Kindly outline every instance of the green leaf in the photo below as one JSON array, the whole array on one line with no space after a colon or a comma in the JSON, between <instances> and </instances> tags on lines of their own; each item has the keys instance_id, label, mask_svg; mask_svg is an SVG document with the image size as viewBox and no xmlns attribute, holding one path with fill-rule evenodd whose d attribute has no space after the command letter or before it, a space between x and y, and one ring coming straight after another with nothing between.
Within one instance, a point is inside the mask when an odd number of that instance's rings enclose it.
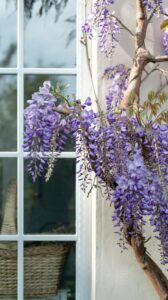
<instances>
[{"instance_id":1,"label":"green leaf","mask_svg":"<svg viewBox=\"0 0 168 300\"><path fill-rule=\"evenodd\" d=\"M158 97L161 104L164 104L168 102L168 93L164 92L163 93L158 96L160 97Z\"/></svg>"},{"instance_id":2,"label":"green leaf","mask_svg":"<svg viewBox=\"0 0 168 300\"><path fill-rule=\"evenodd\" d=\"M156 96L156 92L154 91L150 91L148 95L147 100L149 102L153 102L154 101Z\"/></svg>"},{"instance_id":3,"label":"green leaf","mask_svg":"<svg viewBox=\"0 0 168 300\"><path fill-rule=\"evenodd\" d=\"M129 105L126 112L129 119L130 118L132 117L134 113L134 109L133 105Z\"/></svg>"},{"instance_id":4,"label":"green leaf","mask_svg":"<svg viewBox=\"0 0 168 300\"><path fill-rule=\"evenodd\" d=\"M161 112L155 120L155 122L160 123L158 124L164 123L168 123L168 110L164 110L166 111Z\"/></svg>"},{"instance_id":5,"label":"green leaf","mask_svg":"<svg viewBox=\"0 0 168 300\"><path fill-rule=\"evenodd\" d=\"M152 115L156 116L158 113L161 107L160 103L159 103L155 102L157 103L151 104L151 108L150 106L152 114Z\"/></svg>"}]
</instances>

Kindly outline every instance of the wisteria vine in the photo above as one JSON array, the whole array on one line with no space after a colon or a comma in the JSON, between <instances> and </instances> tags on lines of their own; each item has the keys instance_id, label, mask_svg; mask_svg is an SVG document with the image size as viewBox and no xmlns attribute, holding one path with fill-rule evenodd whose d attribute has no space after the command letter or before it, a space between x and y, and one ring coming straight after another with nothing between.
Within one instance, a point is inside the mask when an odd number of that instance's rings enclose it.
<instances>
[{"instance_id":1,"label":"wisteria vine","mask_svg":"<svg viewBox=\"0 0 168 300\"><path fill-rule=\"evenodd\" d=\"M77 161L79 164L79 178L82 184L84 191L91 179L91 173L94 171L99 183L106 188L107 198L113 202L115 208L113 218L115 224L124 230L123 224L129 228L129 234L135 235L139 232L144 232L146 221L146 215L150 216L150 222L156 232L156 236L160 239L162 246L162 262L166 263L168 259L168 187L168 172L167 168L168 160L168 124L151 124L150 129L141 125L135 116L129 118L118 113L110 112L108 101L107 104L107 114L99 114L93 111L91 98L87 98L82 105L79 99L72 105L69 115L63 115L57 112L57 100L50 91L50 83L45 81L41 90L32 96L32 100L28 100L29 105L25 111L25 129L24 150L29 152L28 158L29 158L28 170L35 181L37 176L45 174L46 179L48 180L56 163L56 158L64 149L66 142L67 134L71 133L76 142ZM49 160L42 158L46 152L52 152L52 156ZM113 70L121 69L121 64ZM125 74L125 69L123 65L123 74ZM125 75L122 80L125 82ZM103 118L104 122L99 121ZM121 85L124 89L125 85Z\"/></svg>"},{"instance_id":2,"label":"wisteria vine","mask_svg":"<svg viewBox=\"0 0 168 300\"><path fill-rule=\"evenodd\" d=\"M157 118L155 96L150 101L134 109L134 105L125 112L119 112L118 107L128 84L129 70L122 64L114 66L107 67L104 73L104 77L109 83L106 99L106 112L94 111L92 107L92 101L89 96L84 103L77 99L70 106L64 97L60 100L49 81L45 81L39 91L33 94L25 111L25 122L24 151L28 152L28 171L35 182L37 176L44 176L48 181L56 164L58 155L63 151L66 144L67 137L70 133L76 144L77 162L79 166L78 176L84 191L92 181L92 172L94 171L97 181L104 189L106 197L114 204L114 211L112 219L116 227L119 227L118 234L120 235L119 244L126 248L125 240L129 237L140 235L144 236L146 222L148 217L155 236L160 242L159 246L162 264L168 264L168 141L168 124L165 120L165 113L162 118ZM107 57L111 57L118 40L118 36L121 28L114 14L111 10L111 5L115 2L111 0L96 0L91 13L87 18L82 28L83 32L92 38L94 29L98 31L100 49ZM155 0L151 1L143 0L145 7L149 10L155 9L159 12L163 11L163 2ZM168 45L167 32L164 37L165 54L167 54ZM151 110L150 117L144 117L147 104ZM164 95L162 102L166 102L168 98Z\"/></svg>"}]
</instances>

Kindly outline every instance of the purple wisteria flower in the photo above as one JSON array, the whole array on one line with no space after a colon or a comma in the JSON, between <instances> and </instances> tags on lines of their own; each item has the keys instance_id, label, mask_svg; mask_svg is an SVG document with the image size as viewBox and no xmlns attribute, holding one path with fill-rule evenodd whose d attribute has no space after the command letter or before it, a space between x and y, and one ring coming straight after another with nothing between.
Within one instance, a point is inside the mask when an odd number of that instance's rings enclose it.
<instances>
[{"instance_id":1,"label":"purple wisteria flower","mask_svg":"<svg viewBox=\"0 0 168 300\"><path fill-rule=\"evenodd\" d=\"M82 27L82 31L85 33L87 33L89 38L92 39L93 35L93 31L90 23L88 19L86 19Z\"/></svg>"},{"instance_id":2,"label":"purple wisteria flower","mask_svg":"<svg viewBox=\"0 0 168 300\"><path fill-rule=\"evenodd\" d=\"M100 16L98 27L99 27L99 45L101 52L105 53L106 56L110 58L112 55L118 41L118 36L120 32L120 28L118 23L114 16L112 16L110 12L106 7L102 12Z\"/></svg>"},{"instance_id":3,"label":"purple wisteria flower","mask_svg":"<svg viewBox=\"0 0 168 300\"><path fill-rule=\"evenodd\" d=\"M126 227L129 237L140 234L144 235L147 215L155 236L160 242L159 248L163 265L168 263L168 149L168 124L151 124L146 127L141 125L135 114L129 118L124 114L114 113L112 108L121 96L119 92L120 88L124 89L127 78L127 71L121 64L112 68L106 69L105 76L115 82L114 83L111 100L107 105L107 114L95 112L92 107L92 101L89 96L83 103L78 98L69 109L69 113L65 114L58 111L57 100L51 92L51 86L50 82L45 82L38 92L33 94L31 100L28 100L28 106L25 110L25 127L24 150L28 152L28 160L29 158L28 170L35 182L36 177L45 173L46 180L48 180L57 161L55 158L63 151L67 138L67 134L71 133L72 137L75 141L76 145L76 160L78 164L78 177L81 182L81 188L85 191L92 178L93 170L98 182L104 189L106 198L114 204L113 220L120 236L119 244L125 249L126 247L124 243L125 237L124 227ZM115 85L121 87L115 90ZM46 165L47 171L44 170Z\"/></svg>"},{"instance_id":4,"label":"purple wisteria flower","mask_svg":"<svg viewBox=\"0 0 168 300\"><path fill-rule=\"evenodd\" d=\"M143 0L143 2L149 12L150 11L153 9L156 9L156 11L161 12L163 12L163 1L161 0Z\"/></svg>"},{"instance_id":5,"label":"purple wisteria flower","mask_svg":"<svg viewBox=\"0 0 168 300\"><path fill-rule=\"evenodd\" d=\"M66 129L66 123L62 121L61 115L55 109L55 105L57 100L50 91L51 85L49 81L44 82L42 87L39 88L39 92L37 92L32 95L32 99L27 101L28 106L25 110L24 114L25 120L24 145L23 144L24 151L28 152L29 163L28 166L28 170L32 177L34 182L38 175L42 175L44 172L44 167L46 163L45 154L47 152L56 152L60 153L63 149L65 142L66 138L66 134L64 132Z\"/></svg>"},{"instance_id":6,"label":"purple wisteria flower","mask_svg":"<svg viewBox=\"0 0 168 300\"><path fill-rule=\"evenodd\" d=\"M165 31L164 29L163 36L163 43L165 55L168 55L168 29L166 29Z\"/></svg>"},{"instance_id":7,"label":"purple wisteria flower","mask_svg":"<svg viewBox=\"0 0 168 300\"><path fill-rule=\"evenodd\" d=\"M106 96L106 104L107 112L111 112L110 111L115 109L119 104L122 98L123 94L126 89L128 85L128 71L123 64L118 64L120 65L115 65L114 67L110 67L106 68L104 72L104 76L108 81L109 82L108 93Z\"/></svg>"},{"instance_id":8,"label":"purple wisteria flower","mask_svg":"<svg viewBox=\"0 0 168 300\"><path fill-rule=\"evenodd\" d=\"M115 17L114 12L112 12L108 9L108 5L110 5L114 3L114 1L110 0L96 0L93 6L92 12L91 13L87 18L85 21L84 25L82 27L82 31L88 34L88 37L91 38L93 37L93 30L97 30L98 32L99 41L99 45L101 52L105 53L107 57L111 58L114 48L115 48L118 41L118 37L120 32L120 27Z\"/></svg>"}]
</instances>

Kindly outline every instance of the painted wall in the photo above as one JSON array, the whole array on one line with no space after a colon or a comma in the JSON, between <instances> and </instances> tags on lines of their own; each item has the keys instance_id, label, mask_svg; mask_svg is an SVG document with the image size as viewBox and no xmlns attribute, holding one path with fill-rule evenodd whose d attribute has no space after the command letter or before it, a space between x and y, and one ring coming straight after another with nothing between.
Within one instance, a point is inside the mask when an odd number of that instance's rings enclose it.
<instances>
[{"instance_id":1,"label":"painted wall","mask_svg":"<svg viewBox=\"0 0 168 300\"><path fill-rule=\"evenodd\" d=\"M112 208L108 202L103 199L100 192L97 197L96 208L96 291L95 300L143 300L141 299L149 300L157 300L158 298L148 280L143 273L143 272L136 263L133 252L131 250L120 253L121 249L117 245L117 237L114 233L113 225L111 220L112 212ZM117 48L116 53L113 58L112 64L125 63L129 66L131 66L131 60L130 53L133 53L133 42L128 33L122 34L120 46ZM135 19L135 5L133 0L126 1L118 0L115 9L117 15L134 31ZM155 24L149 27L147 44L153 53L158 54L163 54L163 49L161 45L161 39L159 25L161 21L158 17L155 20ZM150 79L146 81L142 88L142 94L144 98L148 89L157 89L157 85L159 88L159 80L157 74L153 73ZM99 93L99 97L103 99L102 89L103 91L105 88L105 84L101 78L102 71L107 63L100 54L98 64L98 68L99 84L100 88ZM159 257L156 244L149 240L148 245L153 258L159 263ZM150 229L147 238L151 235Z\"/></svg>"}]
</instances>

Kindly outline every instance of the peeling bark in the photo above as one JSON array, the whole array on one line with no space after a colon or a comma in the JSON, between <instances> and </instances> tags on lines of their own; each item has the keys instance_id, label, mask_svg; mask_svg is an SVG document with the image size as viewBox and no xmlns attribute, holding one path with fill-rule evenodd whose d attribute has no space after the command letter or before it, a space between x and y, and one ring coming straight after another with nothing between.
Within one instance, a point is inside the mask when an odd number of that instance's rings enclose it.
<instances>
[{"instance_id":1,"label":"peeling bark","mask_svg":"<svg viewBox=\"0 0 168 300\"><path fill-rule=\"evenodd\" d=\"M142 0L136 0L136 23L135 46L135 51L134 62L131 69L128 85L128 87L121 101L120 108L121 110L125 110L131 101L133 103L139 102L141 81L143 71L145 67L149 62L156 63L164 61L168 61L168 56L158 56L156 57L152 56L148 50L146 50L145 43L146 34L148 23L146 12ZM168 300L168 280L160 268L152 259L146 252L146 249L144 245L144 240L143 236L138 234L136 236L129 236L129 230L127 229L125 233L125 237L132 248L134 252L137 261L140 266L152 284L156 292L161 300Z\"/></svg>"},{"instance_id":2,"label":"peeling bark","mask_svg":"<svg viewBox=\"0 0 168 300\"><path fill-rule=\"evenodd\" d=\"M139 102L140 93L140 89L142 74L145 67L147 63L147 61L143 55L141 54L144 52L143 49L140 48L137 52L133 66L132 66L130 74L128 87L124 94L123 98L120 105L120 109L123 110L129 105L130 101Z\"/></svg>"},{"instance_id":3,"label":"peeling bark","mask_svg":"<svg viewBox=\"0 0 168 300\"><path fill-rule=\"evenodd\" d=\"M144 245L144 241L143 237L139 235L140 236L135 237L131 237L130 244L134 252L137 261L143 271L151 282L154 288L161 300L168 300L168 280L162 271L159 267L146 252L146 249Z\"/></svg>"},{"instance_id":4,"label":"peeling bark","mask_svg":"<svg viewBox=\"0 0 168 300\"><path fill-rule=\"evenodd\" d=\"M129 78L128 87L124 94L123 98L121 101L120 108L121 110L125 110L130 103L131 100L131 102L135 100L135 101L139 102L140 94L140 85L141 87L142 74L146 65L151 62L151 63L155 63L168 61L168 56L165 55L161 56L153 56L146 48L145 44L146 34L147 28L149 24L146 13L145 8L142 2L142 0L136 0L136 33L134 38L135 56L134 54L133 64L131 68L130 76Z\"/></svg>"},{"instance_id":5,"label":"peeling bark","mask_svg":"<svg viewBox=\"0 0 168 300\"><path fill-rule=\"evenodd\" d=\"M136 0L136 31L134 39L135 50L134 61L133 65L131 69L128 85L128 87L125 93L124 94L122 101L121 99L120 109L123 110L129 105L130 97L131 99L132 100L137 99L138 101L140 92L140 87L142 75L144 68L147 63L146 54L147 53L145 45L145 40L148 22L147 21L147 17L145 8L141 0Z\"/></svg>"},{"instance_id":6,"label":"peeling bark","mask_svg":"<svg viewBox=\"0 0 168 300\"><path fill-rule=\"evenodd\" d=\"M144 6L142 0L136 0L136 33L134 38L135 40L135 53L133 63L131 70L127 89L124 94L122 101L121 99L120 109L125 110L129 104L130 100L135 102L139 101L142 76L145 67L149 62L154 63L168 61L168 56L154 56L146 49L145 42L147 27L149 23L147 19L146 11ZM168 300L168 280L163 273L161 269L152 259L146 252L146 248L144 244L144 240L143 236L138 234L135 236L129 236L129 230L126 230L125 234L127 242L131 247L135 255L137 261L143 271L151 282L154 288L161 300ZM108 186L112 189L116 187L116 182L108 182L108 176L101 178L105 183ZM64 114L68 114L72 111L65 105L64 107L57 107L57 111L61 112ZM94 172L94 167L92 164L92 168Z\"/></svg>"}]
</instances>

